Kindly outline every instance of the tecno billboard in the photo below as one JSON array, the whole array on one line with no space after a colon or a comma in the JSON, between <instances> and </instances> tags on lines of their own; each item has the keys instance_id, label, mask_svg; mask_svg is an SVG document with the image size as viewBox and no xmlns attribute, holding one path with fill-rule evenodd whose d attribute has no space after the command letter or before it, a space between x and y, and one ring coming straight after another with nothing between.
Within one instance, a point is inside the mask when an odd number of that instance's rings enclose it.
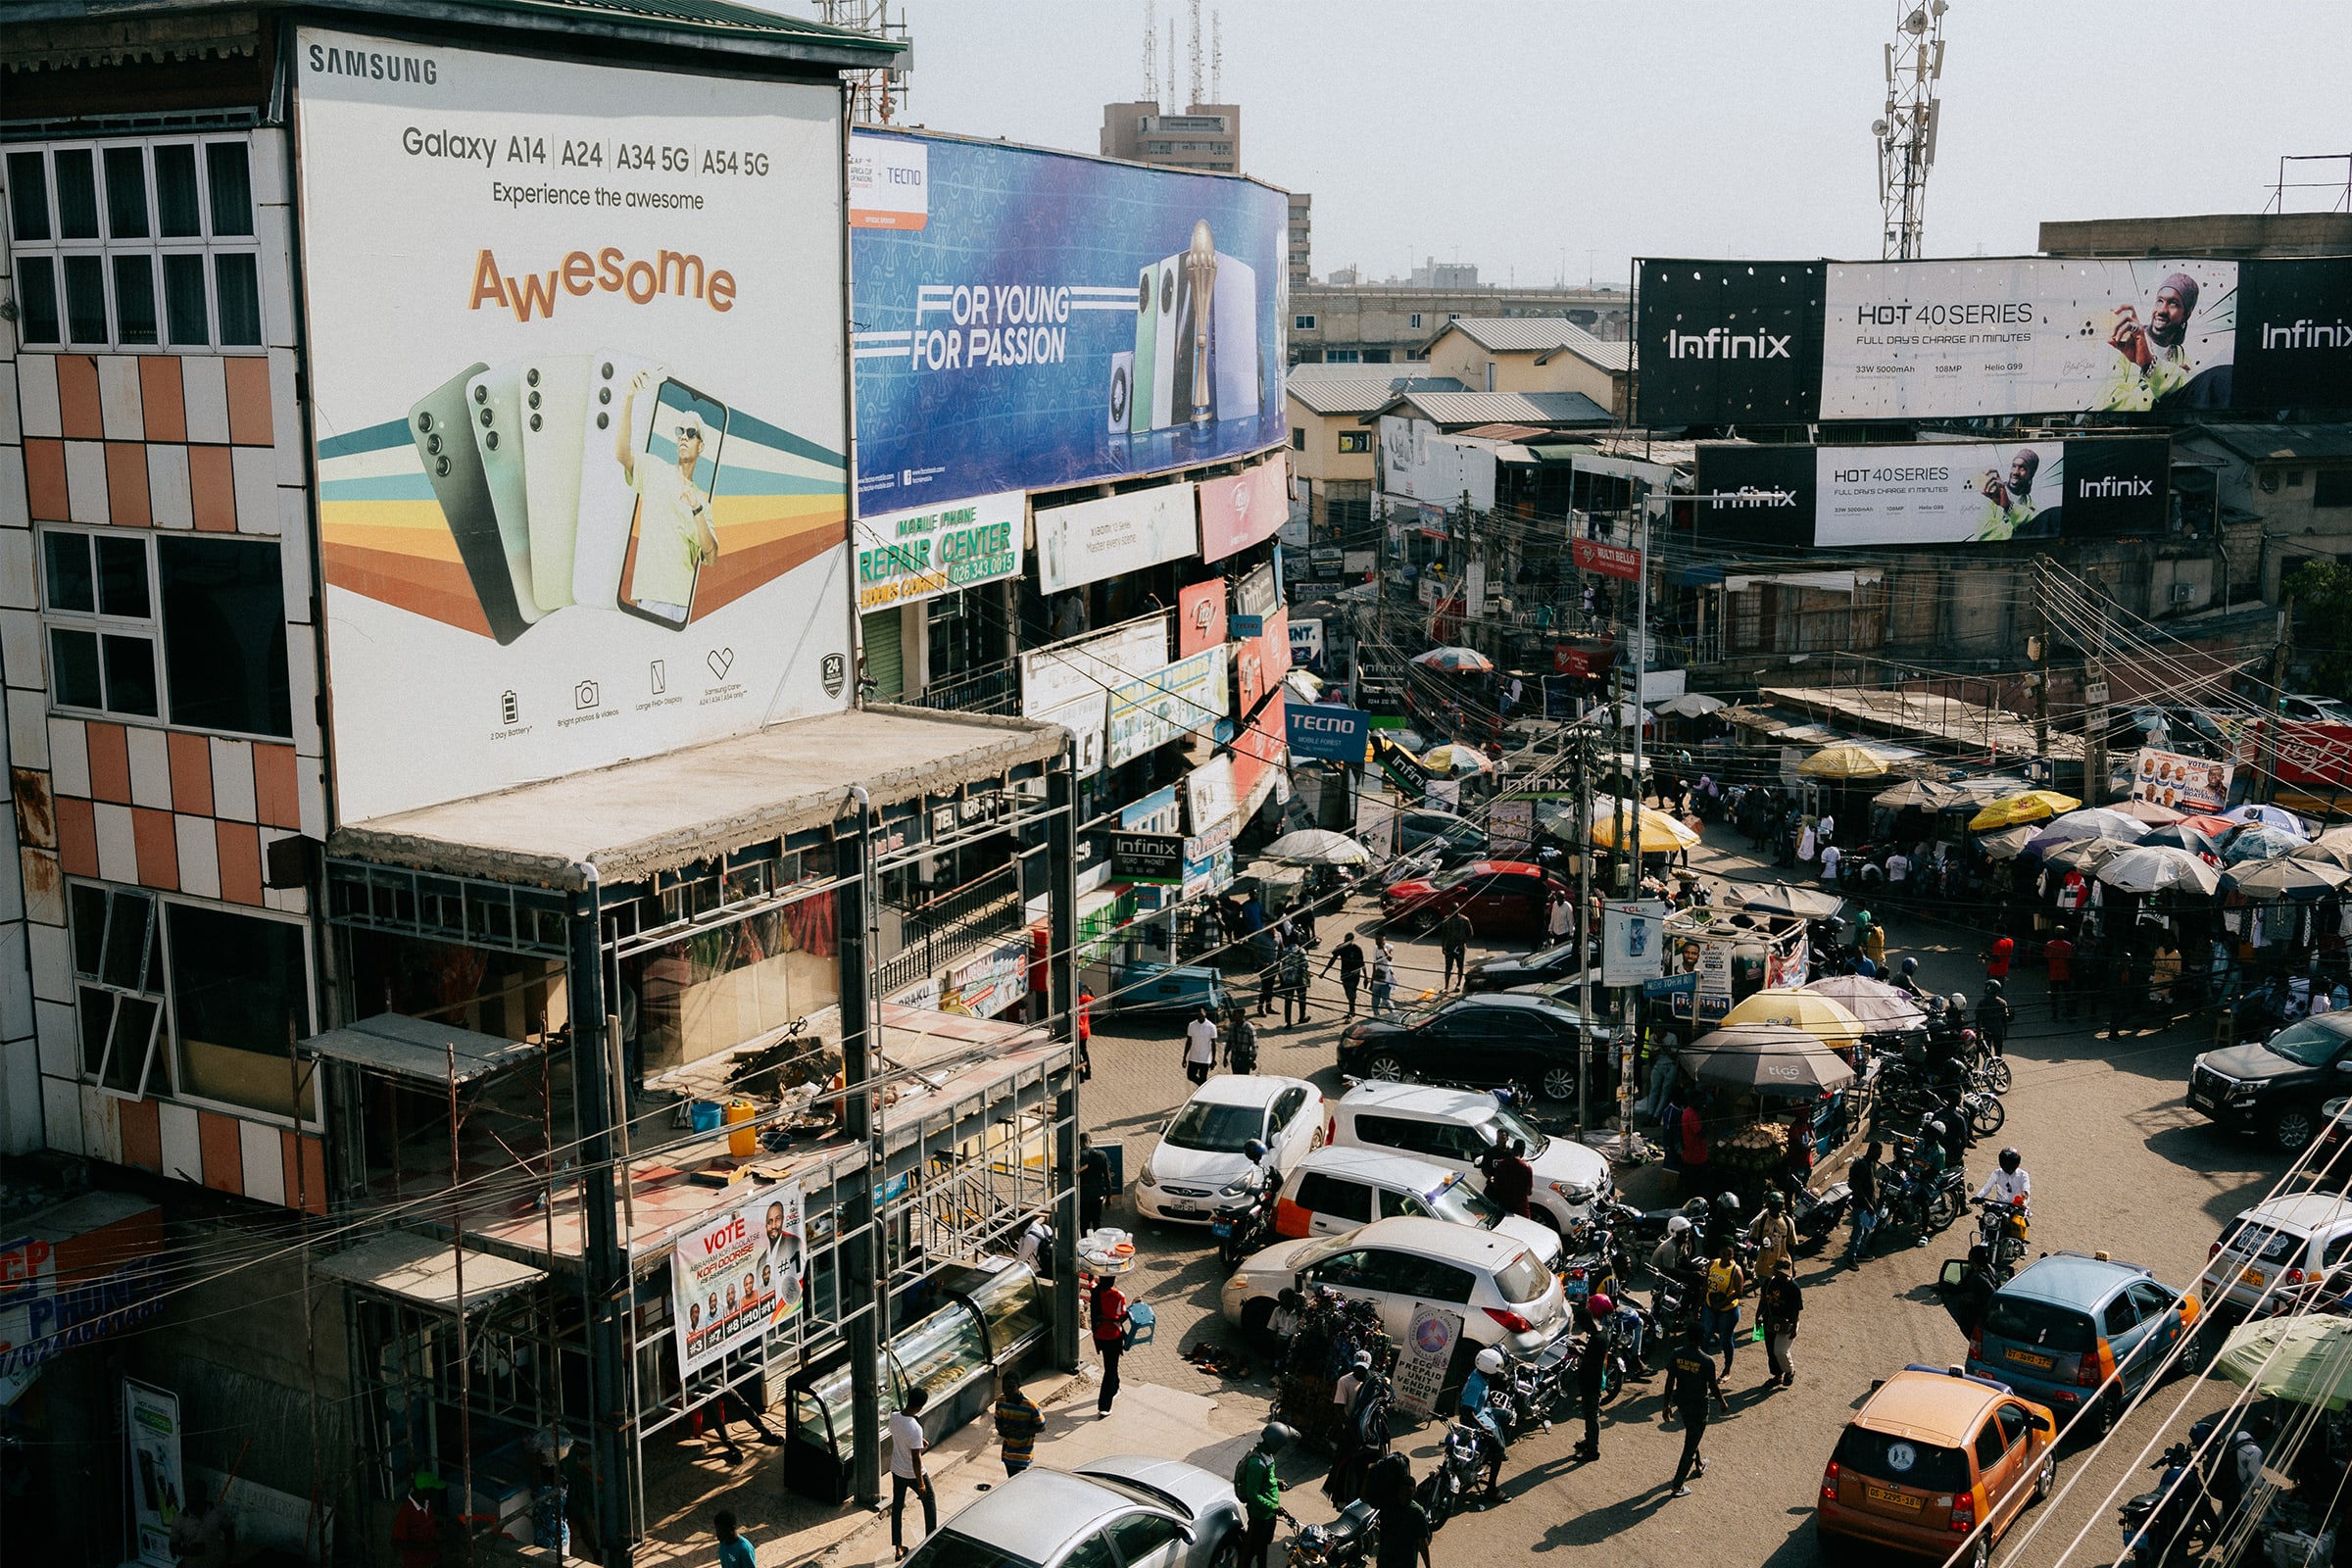
<instances>
[{"instance_id":1,"label":"tecno billboard","mask_svg":"<svg viewBox=\"0 0 2352 1568\"><path fill-rule=\"evenodd\" d=\"M1816 417L1821 370L1823 263L1644 260L1637 264L1638 416L1651 424L1725 422L1806 422Z\"/></svg>"},{"instance_id":2,"label":"tecno billboard","mask_svg":"<svg viewBox=\"0 0 2352 1568\"><path fill-rule=\"evenodd\" d=\"M339 815L352 821L647 755L847 704L850 639L838 94L830 89L528 59L302 28L297 43L304 263Z\"/></svg>"},{"instance_id":3,"label":"tecno billboard","mask_svg":"<svg viewBox=\"0 0 2352 1568\"><path fill-rule=\"evenodd\" d=\"M860 511L894 511L997 491L1040 490L1233 459L1285 441L1287 196L1244 177L1154 170L995 142L864 130L851 137L849 176Z\"/></svg>"},{"instance_id":4,"label":"tecno billboard","mask_svg":"<svg viewBox=\"0 0 2352 1568\"><path fill-rule=\"evenodd\" d=\"M2124 536L2164 532L2169 522L2169 437L2158 435L2045 440L2018 443L1927 443L1858 447L1699 444L1694 484L1702 492L1729 497L1697 504L1699 538L1744 543L1839 547Z\"/></svg>"}]
</instances>

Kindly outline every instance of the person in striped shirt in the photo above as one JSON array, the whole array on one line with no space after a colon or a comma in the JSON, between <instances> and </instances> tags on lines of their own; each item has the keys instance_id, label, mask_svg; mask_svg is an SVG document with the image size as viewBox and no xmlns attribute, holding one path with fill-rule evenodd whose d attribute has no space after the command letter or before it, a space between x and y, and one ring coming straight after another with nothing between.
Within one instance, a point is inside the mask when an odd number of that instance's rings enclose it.
<instances>
[{"instance_id":1,"label":"person in striped shirt","mask_svg":"<svg viewBox=\"0 0 2352 1568\"><path fill-rule=\"evenodd\" d=\"M1022 1393L1019 1375L1011 1370L1003 1374L1001 1395L994 1407L996 1429L1002 1442L1002 1457L1006 1475L1016 1475L1031 1465L1034 1444L1044 1424L1039 1406Z\"/></svg>"}]
</instances>

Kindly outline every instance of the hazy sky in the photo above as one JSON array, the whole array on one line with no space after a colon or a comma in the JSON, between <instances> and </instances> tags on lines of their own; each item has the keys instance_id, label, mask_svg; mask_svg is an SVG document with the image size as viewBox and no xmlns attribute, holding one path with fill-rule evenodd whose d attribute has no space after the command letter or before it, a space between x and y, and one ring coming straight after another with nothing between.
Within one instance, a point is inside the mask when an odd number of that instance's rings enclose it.
<instances>
[{"instance_id":1,"label":"hazy sky","mask_svg":"<svg viewBox=\"0 0 2352 1568\"><path fill-rule=\"evenodd\" d=\"M1314 195L1313 273L1355 262L1377 280L1428 256L1479 264L1484 281L1624 280L1631 255L1876 258L1880 221L1870 126L1884 100L1883 41L1893 36L1894 0L1783 0L1759 5L1332 0L1203 0L1222 14L1224 97L1243 106L1245 172ZM2041 220L2261 211L2282 154L2352 151L2352 4L2134 0L1949 0L1941 129L1925 218L1930 255L2032 253ZM909 23L916 60L905 120L929 127L1095 153L1103 102L1143 97L1143 0L893 0ZM1159 0L1160 32L1179 20L1179 92L1187 92L1182 6Z\"/></svg>"}]
</instances>

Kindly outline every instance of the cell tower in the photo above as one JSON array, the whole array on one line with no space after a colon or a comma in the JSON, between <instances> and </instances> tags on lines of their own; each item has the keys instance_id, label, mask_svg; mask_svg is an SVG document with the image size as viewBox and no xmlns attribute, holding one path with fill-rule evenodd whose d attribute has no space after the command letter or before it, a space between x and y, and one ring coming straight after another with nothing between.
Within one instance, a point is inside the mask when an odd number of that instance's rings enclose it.
<instances>
[{"instance_id":1,"label":"cell tower","mask_svg":"<svg viewBox=\"0 0 2352 1568\"><path fill-rule=\"evenodd\" d=\"M1884 46L1886 94L1884 116L1871 126L1878 149L1879 188L1883 212L1883 260L1904 260L1922 257L1926 183L1935 159L1939 109L1936 87L1943 63L1944 43L1941 30L1948 0L1898 0L1894 37Z\"/></svg>"},{"instance_id":2,"label":"cell tower","mask_svg":"<svg viewBox=\"0 0 2352 1568\"><path fill-rule=\"evenodd\" d=\"M850 118L854 124L890 124L906 92L906 72L901 68L849 71L842 74L850 93ZM904 18L893 22L888 16L888 0L818 0L820 21L827 25L904 43L909 38Z\"/></svg>"},{"instance_id":3,"label":"cell tower","mask_svg":"<svg viewBox=\"0 0 2352 1568\"><path fill-rule=\"evenodd\" d=\"M1170 18L1167 30L1166 84L1164 96L1161 101L1168 112L1173 113L1180 107L1176 84L1177 69L1177 27L1175 20Z\"/></svg>"},{"instance_id":4,"label":"cell tower","mask_svg":"<svg viewBox=\"0 0 2352 1568\"><path fill-rule=\"evenodd\" d=\"M1192 104L1197 105L1205 102L1201 25L1200 0L1188 0L1190 26L1189 80Z\"/></svg>"},{"instance_id":5,"label":"cell tower","mask_svg":"<svg viewBox=\"0 0 2352 1568\"><path fill-rule=\"evenodd\" d=\"M1164 104L1159 103L1161 87L1158 66L1157 49L1158 34L1155 0L1146 0L1146 22L1143 56L1147 84L1146 98L1164 112Z\"/></svg>"},{"instance_id":6,"label":"cell tower","mask_svg":"<svg viewBox=\"0 0 2352 1568\"><path fill-rule=\"evenodd\" d=\"M1210 75L1209 102L1223 102L1221 83L1222 56L1221 37L1221 12L1212 11L1210 16L1211 25Z\"/></svg>"}]
</instances>

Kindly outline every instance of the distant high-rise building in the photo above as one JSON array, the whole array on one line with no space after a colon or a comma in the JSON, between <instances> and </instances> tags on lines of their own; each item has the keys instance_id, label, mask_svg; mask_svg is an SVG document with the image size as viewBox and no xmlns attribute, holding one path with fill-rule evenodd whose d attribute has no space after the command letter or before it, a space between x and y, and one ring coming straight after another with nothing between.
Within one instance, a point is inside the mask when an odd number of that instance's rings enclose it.
<instances>
[{"instance_id":1,"label":"distant high-rise building","mask_svg":"<svg viewBox=\"0 0 2352 1568\"><path fill-rule=\"evenodd\" d=\"M1292 191L1289 195L1288 233L1288 275L1293 287L1303 285L1310 280L1311 235L1311 194Z\"/></svg>"},{"instance_id":2,"label":"distant high-rise building","mask_svg":"<svg viewBox=\"0 0 2352 1568\"><path fill-rule=\"evenodd\" d=\"M1101 155L1165 167L1204 172L1241 172L1241 110L1237 104L1195 104L1183 114L1165 114L1155 102L1132 102L1105 105L1100 149Z\"/></svg>"}]
</instances>

